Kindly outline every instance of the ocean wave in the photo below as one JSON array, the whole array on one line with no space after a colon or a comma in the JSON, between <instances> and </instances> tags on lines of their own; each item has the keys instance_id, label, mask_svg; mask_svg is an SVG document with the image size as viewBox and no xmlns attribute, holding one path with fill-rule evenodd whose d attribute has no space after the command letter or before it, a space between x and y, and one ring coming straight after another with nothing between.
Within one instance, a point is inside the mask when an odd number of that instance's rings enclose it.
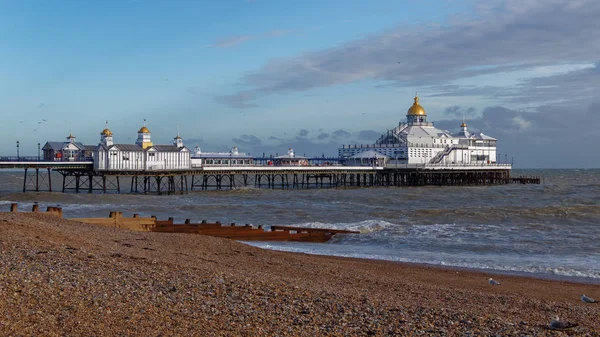
<instances>
[{"instance_id":1,"label":"ocean wave","mask_svg":"<svg viewBox=\"0 0 600 337\"><path fill-rule=\"evenodd\" d=\"M365 220L360 222L348 223L331 223L313 222L293 224L289 226L308 228L319 228L336 229L345 230L358 231L363 234L381 231L390 228L399 226L397 225L386 221L380 220Z\"/></svg>"},{"instance_id":2,"label":"ocean wave","mask_svg":"<svg viewBox=\"0 0 600 337\"><path fill-rule=\"evenodd\" d=\"M462 221L468 220L473 222L502 221L509 219L514 219L529 220L555 218L553 219L587 219L600 217L600 205L594 204L578 204L580 205L562 206L518 207L520 206L502 207L494 207L496 206L469 208L467 207L411 210L407 215L411 216L414 219L438 219L435 217L441 217L461 220Z\"/></svg>"}]
</instances>

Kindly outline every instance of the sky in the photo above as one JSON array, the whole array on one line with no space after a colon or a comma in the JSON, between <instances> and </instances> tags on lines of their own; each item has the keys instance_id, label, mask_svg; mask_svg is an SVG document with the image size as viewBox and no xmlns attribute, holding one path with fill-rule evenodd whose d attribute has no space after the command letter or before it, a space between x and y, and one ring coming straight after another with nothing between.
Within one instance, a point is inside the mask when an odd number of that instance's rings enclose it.
<instances>
[{"instance_id":1,"label":"sky","mask_svg":"<svg viewBox=\"0 0 600 337\"><path fill-rule=\"evenodd\" d=\"M171 144L178 131L189 149L199 145L203 151L229 151L232 146L256 156L285 153L291 146L298 154L335 156L341 144L373 143L379 135L403 121L417 91L428 118L439 128L457 132L464 118L470 129L498 138L498 152L521 168L600 168L600 155L595 142L600 133L600 1L588 0L387 1L304 1L228 0L218 1L168 0L41 1L0 0L0 156L16 156L16 141L21 155L37 155L37 143L65 140L70 132L83 144L98 144L107 122L116 143L134 143L145 119L155 144Z\"/></svg>"}]
</instances>

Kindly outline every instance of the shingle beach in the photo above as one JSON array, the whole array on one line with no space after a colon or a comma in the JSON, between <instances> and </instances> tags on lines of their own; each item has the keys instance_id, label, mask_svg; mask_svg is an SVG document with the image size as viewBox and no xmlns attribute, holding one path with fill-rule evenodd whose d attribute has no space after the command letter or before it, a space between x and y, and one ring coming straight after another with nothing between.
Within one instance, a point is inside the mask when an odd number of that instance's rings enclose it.
<instances>
[{"instance_id":1,"label":"shingle beach","mask_svg":"<svg viewBox=\"0 0 600 337\"><path fill-rule=\"evenodd\" d=\"M367 336L600 336L600 304L583 303L580 298L581 293L600 300L600 286L503 275L490 275L478 272L380 261L320 256L264 250L230 240L187 234L142 233L79 223L41 213L0 213L0 336ZM563 331L549 330L548 325L554 314L579 326ZM494 287L487 281L491 276L502 283Z\"/></svg>"}]
</instances>

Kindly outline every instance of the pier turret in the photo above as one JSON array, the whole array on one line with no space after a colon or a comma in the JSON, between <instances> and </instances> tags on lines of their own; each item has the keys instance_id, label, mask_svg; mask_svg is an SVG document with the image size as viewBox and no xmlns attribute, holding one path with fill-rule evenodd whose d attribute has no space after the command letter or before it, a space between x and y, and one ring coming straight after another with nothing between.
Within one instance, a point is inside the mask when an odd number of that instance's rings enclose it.
<instances>
[{"instance_id":1,"label":"pier turret","mask_svg":"<svg viewBox=\"0 0 600 337\"><path fill-rule=\"evenodd\" d=\"M152 146L153 144L151 140L151 135L150 130L146 127L145 123L146 121L144 118L144 122L143 126L139 129L138 133L138 137L136 143L136 144L144 149L145 149Z\"/></svg>"},{"instance_id":2,"label":"pier turret","mask_svg":"<svg viewBox=\"0 0 600 337\"><path fill-rule=\"evenodd\" d=\"M182 148L184 146L183 143L182 137L178 134L174 139L174 145L178 148Z\"/></svg>"},{"instance_id":3,"label":"pier turret","mask_svg":"<svg viewBox=\"0 0 600 337\"><path fill-rule=\"evenodd\" d=\"M104 130L100 133L101 137L100 143L106 146L112 146L113 144L113 135L111 131L108 127L108 121L106 121L106 126Z\"/></svg>"},{"instance_id":4,"label":"pier turret","mask_svg":"<svg viewBox=\"0 0 600 337\"><path fill-rule=\"evenodd\" d=\"M71 143L75 143L75 141L76 137L72 135L71 131L68 137L66 137L68 142Z\"/></svg>"},{"instance_id":5,"label":"pier turret","mask_svg":"<svg viewBox=\"0 0 600 337\"><path fill-rule=\"evenodd\" d=\"M467 130L467 124L463 121L460 127L461 129L460 133L459 131L459 136L466 137L464 138L468 138L470 137L470 133Z\"/></svg>"},{"instance_id":6,"label":"pier turret","mask_svg":"<svg viewBox=\"0 0 600 337\"><path fill-rule=\"evenodd\" d=\"M407 114L407 123L409 124L426 123L427 121L427 115L424 109L419 103L419 99L417 95L415 95L413 105L408 109Z\"/></svg>"}]
</instances>

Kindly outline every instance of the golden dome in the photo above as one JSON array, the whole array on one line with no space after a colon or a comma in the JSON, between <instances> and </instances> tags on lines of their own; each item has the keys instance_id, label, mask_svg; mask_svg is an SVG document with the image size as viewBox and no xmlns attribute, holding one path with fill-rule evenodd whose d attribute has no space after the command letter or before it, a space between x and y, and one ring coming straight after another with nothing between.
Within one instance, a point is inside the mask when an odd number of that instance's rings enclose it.
<instances>
[{"instance_id":1,"label":"golden dome","mask_svg":"<svg viewBox=\"0 0 600 337\"><path fill-rule=\"evenodd\" d=\"M107 137L112 136L112 132L107 128L105 128L101 133L100 135Z\"/></svg>"},{"instance_id":2,"label":"golden dome","mask_svg":"<svg viewBox=\"0 0 600 337\"><path fill-rule=\"evenodd\" d=\"M418 96L415 96L413 105L408 109L407 115L421 115L425 116L426 114L425 110L423 108L419 103L419 99Z\"/></svg>"},{"instance_id":3,"label":"golden dome","mask_svg":"<svg viewBox=\"0 0 600 337\"><path fill-rule=\"evenodd\" d=\"M174 139L182 139L182 136L181 138L178 134Z\"/></svg>"},{"instance_id":4,"label":"golden dome","mask_svg":"<svg viewBox=\"0 0 600 337\"><path fill-rule=\"evenodd\" d=\"M467 125L464 121L461 125L461 127L467 127Z\"/></svg>"},{"instance_id":5,"label":"golden dome","mask_svg":"<svg viewBox=\"0 0 600 337\"><path fill-rule=\"evenodd\" d=\"M140 133L150 133L149 129L145 126L144 126L137 132Z\"/></svg>"},{"instance_id":6,"label":"golden dome","mask_svg":"<svg viewBox=\"0 0 600 337\"><path fill-rule=\"evenodd\" d=\"M72 135L71 131L69 135L67 138L67 139L71 139L76 138Z\"/></svg>"}]
</instances>

